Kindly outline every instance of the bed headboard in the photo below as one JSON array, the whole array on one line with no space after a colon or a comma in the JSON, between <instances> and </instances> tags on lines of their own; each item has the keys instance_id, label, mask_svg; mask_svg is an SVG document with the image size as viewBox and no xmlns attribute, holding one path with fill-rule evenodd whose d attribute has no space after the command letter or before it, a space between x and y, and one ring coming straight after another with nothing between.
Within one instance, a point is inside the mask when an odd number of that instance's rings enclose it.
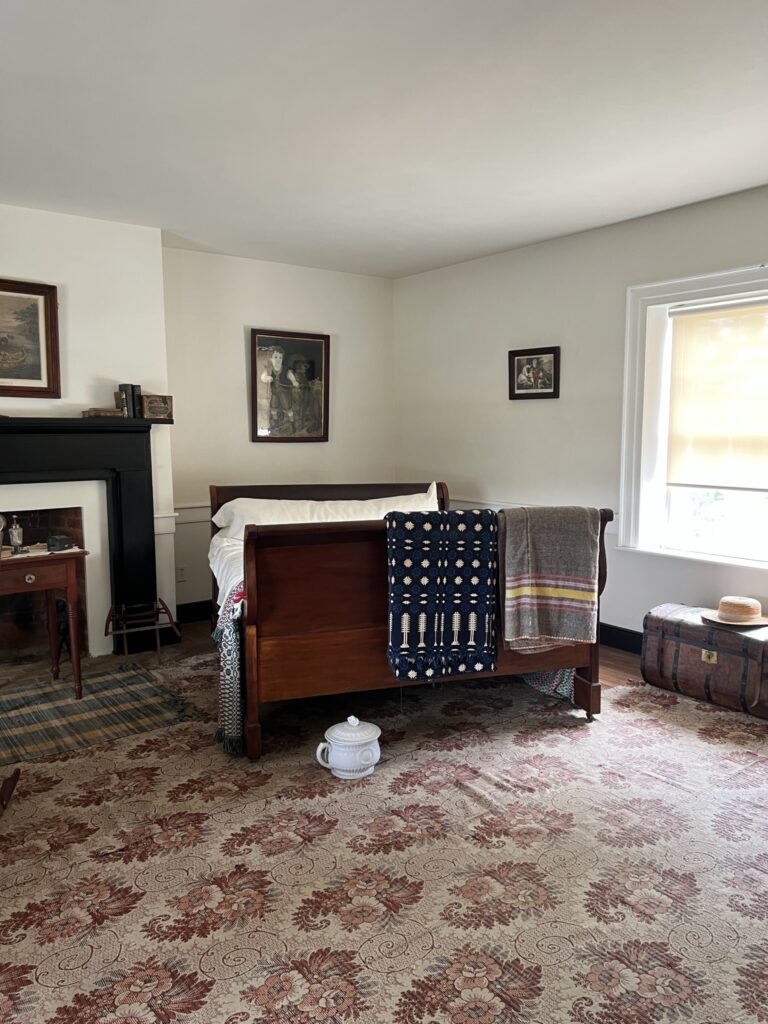
<instances>
[{"instance_id":1,"label":"bed headboard","mask_svg":"<svg viewBox=\"0 0 768 1024\"><path fill-rule=\"evenodd\" d=\"M354 499L359 500L424 492L429 488L431 482L414 483L317 484L237 485L210 485L211 516L215 515L221 506L230 501L240 497L255 498L316 500L320 501ZM437 486L438 507L442 510L449 509L449 497L447 485L438 481Z\"/></svg>"},{"instance_id":2,"label":"bed headboard","mask_svg":"<svg viewBox=\"0 0 768 1024\"><path fill-rule=\"evenodd\" d=\"M431 481L422 483L307 484L241 485L210 485L211 518L226 503L240 497L253 498L316 500L320 501L352 499L366 499L424 492L430 487ZM447 485L441 481L436 483L439 510L449 509L449 497ZM215 626L215 613L218 595L216 581L212 577L212 627ZM211 522L211 536L218 532L218 527Z\"/></svg>"}]
</instances>

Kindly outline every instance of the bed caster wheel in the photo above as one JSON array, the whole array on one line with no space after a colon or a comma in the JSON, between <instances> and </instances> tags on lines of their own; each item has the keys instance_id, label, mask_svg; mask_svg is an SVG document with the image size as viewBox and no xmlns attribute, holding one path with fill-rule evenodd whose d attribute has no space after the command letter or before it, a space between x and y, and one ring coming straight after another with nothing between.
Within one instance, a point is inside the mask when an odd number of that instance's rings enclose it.
<instances>
[{"instance_id":1,"label":"bed caster wheel","mask_svg":"<svg viewBox=\"0 0 768 1024\"><path fill-rule=\"evenodd\" d=\"M594 714L590 712L587 712L586 719L586 720L589 724L595 720Z\"/></svg>"}]
</instances>

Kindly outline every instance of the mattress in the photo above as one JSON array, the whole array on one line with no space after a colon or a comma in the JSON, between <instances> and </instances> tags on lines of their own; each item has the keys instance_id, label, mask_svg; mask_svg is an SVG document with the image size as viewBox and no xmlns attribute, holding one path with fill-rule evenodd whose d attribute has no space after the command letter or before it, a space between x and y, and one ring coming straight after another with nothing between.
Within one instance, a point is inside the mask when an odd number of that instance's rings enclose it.
<instances>
[{"instance_id":1,"label":"mattress","mask_svg":"<svg viewBox=\"0 0 768 1024\"><path fill-rule=\"evenodd\" d=\"M220 606L223 605L232 588L242 581L244 577L244 545L242 539L226 538L217 534L212 538L209 550L209 564L217 584L218 590L217 600Z\"/></svg>"}]
</instances>

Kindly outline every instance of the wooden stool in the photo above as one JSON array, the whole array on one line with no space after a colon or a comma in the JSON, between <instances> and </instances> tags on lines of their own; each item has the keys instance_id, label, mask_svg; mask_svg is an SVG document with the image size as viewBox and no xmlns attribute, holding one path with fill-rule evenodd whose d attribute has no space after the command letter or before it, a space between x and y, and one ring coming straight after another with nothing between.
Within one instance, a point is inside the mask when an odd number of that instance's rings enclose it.
<instances>
[{"instance_id":1,"label":"wooden stool","mask_svg":"<svg viewBox=\"0 0 768 1024\"><path fill-rule=\"evenodd\" d=\"M123 655L128 655L127 642L128 634L148 630L155 630L155 647L158 660L160 662L160 644L159 629L164 626L169 626L178 638L181 634L166 603L158 598L153 604L133 606L122 605L117 607L113 606L109 611L105 625L105 636L122 636ZM165 624L160 620L165 617Z\"/></svg>"}]
</instances>

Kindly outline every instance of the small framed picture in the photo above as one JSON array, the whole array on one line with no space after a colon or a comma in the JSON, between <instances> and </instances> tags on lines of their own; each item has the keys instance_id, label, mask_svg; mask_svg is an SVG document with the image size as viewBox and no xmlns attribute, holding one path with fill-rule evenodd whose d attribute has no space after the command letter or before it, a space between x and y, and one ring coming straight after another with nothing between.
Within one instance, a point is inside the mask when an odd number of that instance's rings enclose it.
<instances>
[{"instance_id":1,"label":"small framed picture","mask_svg":"<svg viewBox=\"0 0 768 1024\"><path fill-rule=\"evenodd\" d=\"M57 286L10 280L0 279L0 396L31 398L61 398L59 360Z\"/></svg>"},{"instance_id":2,"label":"small framed picture","mask_svg":"<svg viewBox=\"0 0 768 1024\"><path fill-rule=\"evenodd\" d=\"M319 442L328 440L330 335L262 329L253 329L251 333L251 440L262 442Z\"/></svg>"},{"instance_id":3,"label":"small framed picture","mask_svg":"<svg viewBox=\"0 0 768 1024\"><path fill-rule=\"evenodd\" d=\"M163 421L173 420L173 400L172 396L168 396L148 394L141 394L141 417L147 419Z\"/></svg>"},{"instance_id":4,"label":"small framed picture","mask_svg":"<svg viewBox=\"0 0 768 1024\"><path fill-rule=\"evenodd\" d=\"M509 351L509 400L526 399L555 399L559 397L560 375L560 346L553 346Z\"/></svg>"}]
</instances>

